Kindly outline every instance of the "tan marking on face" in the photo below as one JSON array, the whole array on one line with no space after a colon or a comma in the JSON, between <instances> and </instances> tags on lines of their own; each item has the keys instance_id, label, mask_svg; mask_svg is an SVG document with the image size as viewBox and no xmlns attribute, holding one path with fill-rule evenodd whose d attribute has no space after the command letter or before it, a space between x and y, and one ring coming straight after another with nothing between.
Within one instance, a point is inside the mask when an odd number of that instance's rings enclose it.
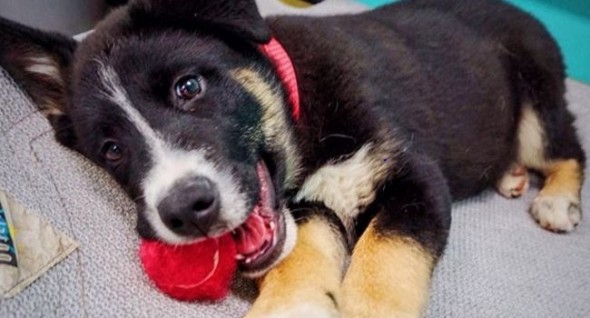
<instances>
[{"instance_id":1,"label":"tan marking on face","mask_svg":"<svg viewBox=\"0 0 590 318\"><path fill-rule=\"evenodd\" d=\"M338 312L333 302L325 293L330 292L338 299L339 291L346 253L342 239L337 230L321 218L314 218L299 226L298 239L292 253L288 256L265 276L259 280L260 294L251 311L246 317L302 317L296 313L313 312L321 312L327 315L321 317L338 317Z\"/></svg>"},{"instance_id":2,"label":"tan marking on face","mask_svg":"<svg viewBox=\"0 0 590 318\"><path fill-rule=\"evenodd\" d=\"M263 113L262 124L263 131L268 145L278 148L282 148L286 154L286 186L290 187L294 185L297 178L300 165L300 160L287 119L286 109L288 109L284 102L284 98L279 88L271 86L260 73L248 68L239 68L230 72L231 77L256 99L262 107Z\"/></svg>"},{"instance_id":3,"label":"tan marking on face","mask_svg":"<svg viewBox=\"0 0 590 318\"><path fill-rule=\"evenodd\" d=\"M306 200L322 202L336 213L348 229L353 228L354 220L375 198L376 189L381 185L396 162L395 154L397 145L391 142L379 145L367 144L360 148L352 157L337 163L327 164L306 179L296 197L296 201Z\"/></svg>"},{"instance_id":4,"label":"tan marking on face","mask_svg":"<svg viewBox=\"0 0 590 318\"><path fill-rule=\"evenodd\" d=\"M420 317L428 299L431 275L435 263L432 255L421 247L416 241L408 238L384 236L379 234L375 231L373 221L355 246L350 266L345 276L342 287L342 312L344 317L367 318L392 317Z\"/></svg>"}]
</instances>

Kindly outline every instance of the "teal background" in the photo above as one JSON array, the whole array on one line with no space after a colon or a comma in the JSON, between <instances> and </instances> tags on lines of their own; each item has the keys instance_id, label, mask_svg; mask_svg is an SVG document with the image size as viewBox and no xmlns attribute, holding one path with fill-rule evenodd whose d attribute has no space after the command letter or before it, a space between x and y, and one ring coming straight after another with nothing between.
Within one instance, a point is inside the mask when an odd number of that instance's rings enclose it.
<instances>
[{"instance_id":1,"label":"teal background","mask_svg":"<svg viewBox=\"0 0 590 318\"><path fill-rule=\"evenodd\" d=\"M578 80L590 83L590 0L505 0L508 2L518 6L541 20L546 26L551 33L557 40L563 52L569 76ZM394 0L358 0L372 7L392 2Z\"/></svg>"}]
</instances>

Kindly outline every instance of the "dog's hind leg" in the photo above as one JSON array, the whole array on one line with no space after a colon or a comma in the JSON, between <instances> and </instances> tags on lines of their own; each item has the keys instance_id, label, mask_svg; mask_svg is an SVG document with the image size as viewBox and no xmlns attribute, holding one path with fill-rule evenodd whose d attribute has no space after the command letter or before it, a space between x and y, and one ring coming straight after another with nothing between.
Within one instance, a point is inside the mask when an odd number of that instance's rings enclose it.
<instances>
[{"instance_id":1,"label":"dog's hind leg","mask_svg":"<svg viewBox=\"0 0 590 318\"><path fill-rule=\"evenodd\" d=\"M533 218L545 229L556 232L570 232L581 221L580 194L583 181L583 173L585 156L576 135L573 125L573 118L565 106L565 101L560 101L558 105L551 108L544 108L544 103L524 106L519 131L519 162L540 172L545 178L544 184L539 194L532 204L530 211Z\"/></svg>"},{"instance_id":2,"label":"dog's hind leg","mask_svg":"<svg viewBox=\"0 0 590 318\"><path fill-rule=\"evenodd\" d=\"M585 160L585 156L573 126L574 118L567 108L567 103L564 97L566 91L564 66L558 46L543 26L534 20L516 24L509 20L502 22L519 28L505 36L503 45L507 51L507 61L511 71L515 92L522 106L520 110L520 120L518 128L518 162L526 167L540 172L545 178L545 183L530 210L532 216L543 228L557 232L567 232L573 230L581 219L580 198Z\"/></svg>"},{"instance_id":3,"label":"dog's hind leg","mask_svg":"<svg viewBox=\"0 0 590 318\"><path fill-rule=\"evenodd\" d=\"M446 244L450 221L451 204L449 191L440 170L429 158L415 157L410 162L403 176L387 184L384 191L378 195L371 212L376 213L354 248L350 265L342 284L342 311L345 317L355 318L404 317L420 317L428 299L431 275L434 267Z\"/></svg>"},{"instance_id":4,"label":"dog's hind leg","mask_svg":"<svg viewBox=\"0 0 590 318\"><path fill-rule=\"evenodd\" d=\"M297 243L291 254L274 268L259 281L260 294L246 318L266 318L281 317L285 318L306 317L340 317L339 308L339 292L347 249L342 235L337 228L329 219L320 214L315 213L299 223Z\"/></svg>"},{"instance_id":5,"label":"dog's hind leg","mask_svg":"<svg viewBox=\"0 0 590 318\"><path fill-rule=\"evenodd\" d=\"M497 183L496 186L497 189L500 194L507 198L516 198L522 196L529 188L530 184L528 171L526 167L520 164L514 163L509 168L506 172Z\"/></svg>"},{"instance_id":6,"label":"dog's hind leg","mask_svg":"<svg viewBox=\"0 0 590 318\"><path fill-rule=\"evenodd\" d=\"M581 219L580 198L585 160L585 156L573 126L574 118L567 108L567 103L564 97L565 92L563 66L557 58L546 58L559 53L549 54L539 53L541 49L534 46L538 41L532 40L523 42L529 46L522 52L529 55L513 61L519 70L521 81L517 84L520 89L524 103L522 107L518 131L518 162L541 173L545 178L545 182L538 196L533 203L530 212L534 219L545 229L557 232L568 232L574 229Z\"/></svg>"}]
</instances>

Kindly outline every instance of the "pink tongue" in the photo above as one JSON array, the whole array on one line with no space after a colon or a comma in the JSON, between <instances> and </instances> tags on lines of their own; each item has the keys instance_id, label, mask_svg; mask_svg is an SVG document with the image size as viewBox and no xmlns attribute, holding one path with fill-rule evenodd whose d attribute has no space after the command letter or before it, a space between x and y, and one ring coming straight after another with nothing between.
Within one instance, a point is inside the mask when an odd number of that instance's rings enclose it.
<instances>
[{"instance_id":1,"label":"pink tongue","mask_svg":"<svg viewBox=\"0 0 590 318\"><path fill-rule=\"evenodd\" d=\"M245 223L236 230L234 236L237 248L237 252L243 256L247 256L260 250L264 244L272 239L273 235L273 231L269 226L270 219L273 213L271 206L271 186L267 171L263 163L257 164L257 172L260 184L260 202L256 205Z\"/></svg>"},{"instance_id":2,"label":"pink tongue","mask_svg":"<svg viewBox=\"0 0 590 318\"><path fill-rule=\"evenodd\" d=\"M259 213L261 208L259 205L254 208L254 210L244 224L236 230L236 240L237 250L239 254L246 256L259 250L265 242L269 234L264 220Z\"/></svg>"}]
</instances>

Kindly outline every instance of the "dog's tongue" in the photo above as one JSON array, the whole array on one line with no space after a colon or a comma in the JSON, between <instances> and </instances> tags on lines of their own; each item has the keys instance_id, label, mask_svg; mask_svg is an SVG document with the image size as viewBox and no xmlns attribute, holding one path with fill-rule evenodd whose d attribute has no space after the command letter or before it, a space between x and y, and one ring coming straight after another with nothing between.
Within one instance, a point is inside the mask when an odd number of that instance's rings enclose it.
<instances>
[{"instance_id":1,"label":"dog's tongue","mask_svg":"<svg viewBox=\"0 0 590 318\"><path fill-rule=\"evenodd\" d=\"M257 172L260 184L260 200L253 210L248 218L243 225L236 229L234 233L238 254L245 257L253 254L261 250L264 244L268 242L272 242L273 232L275 224L272 221L272 216L274 212L272 210L272 197L274 196L269 174L263 163L259 163L257 167Z\"/></svg>"},{"instance_id":2,"label":"dog's tongue","mask_svg":"<svg viewBox=\"0 0 590 318\"><path fill-rule=\"evenodd\" d=\"M267 228L264 218L261 216L259 210L262 208L258 205L244 224L236 230L235 236L238 253L244 256L252 254L259 250L265 242L269 239L271 230Z\"/></svg>"}]
</instances>

